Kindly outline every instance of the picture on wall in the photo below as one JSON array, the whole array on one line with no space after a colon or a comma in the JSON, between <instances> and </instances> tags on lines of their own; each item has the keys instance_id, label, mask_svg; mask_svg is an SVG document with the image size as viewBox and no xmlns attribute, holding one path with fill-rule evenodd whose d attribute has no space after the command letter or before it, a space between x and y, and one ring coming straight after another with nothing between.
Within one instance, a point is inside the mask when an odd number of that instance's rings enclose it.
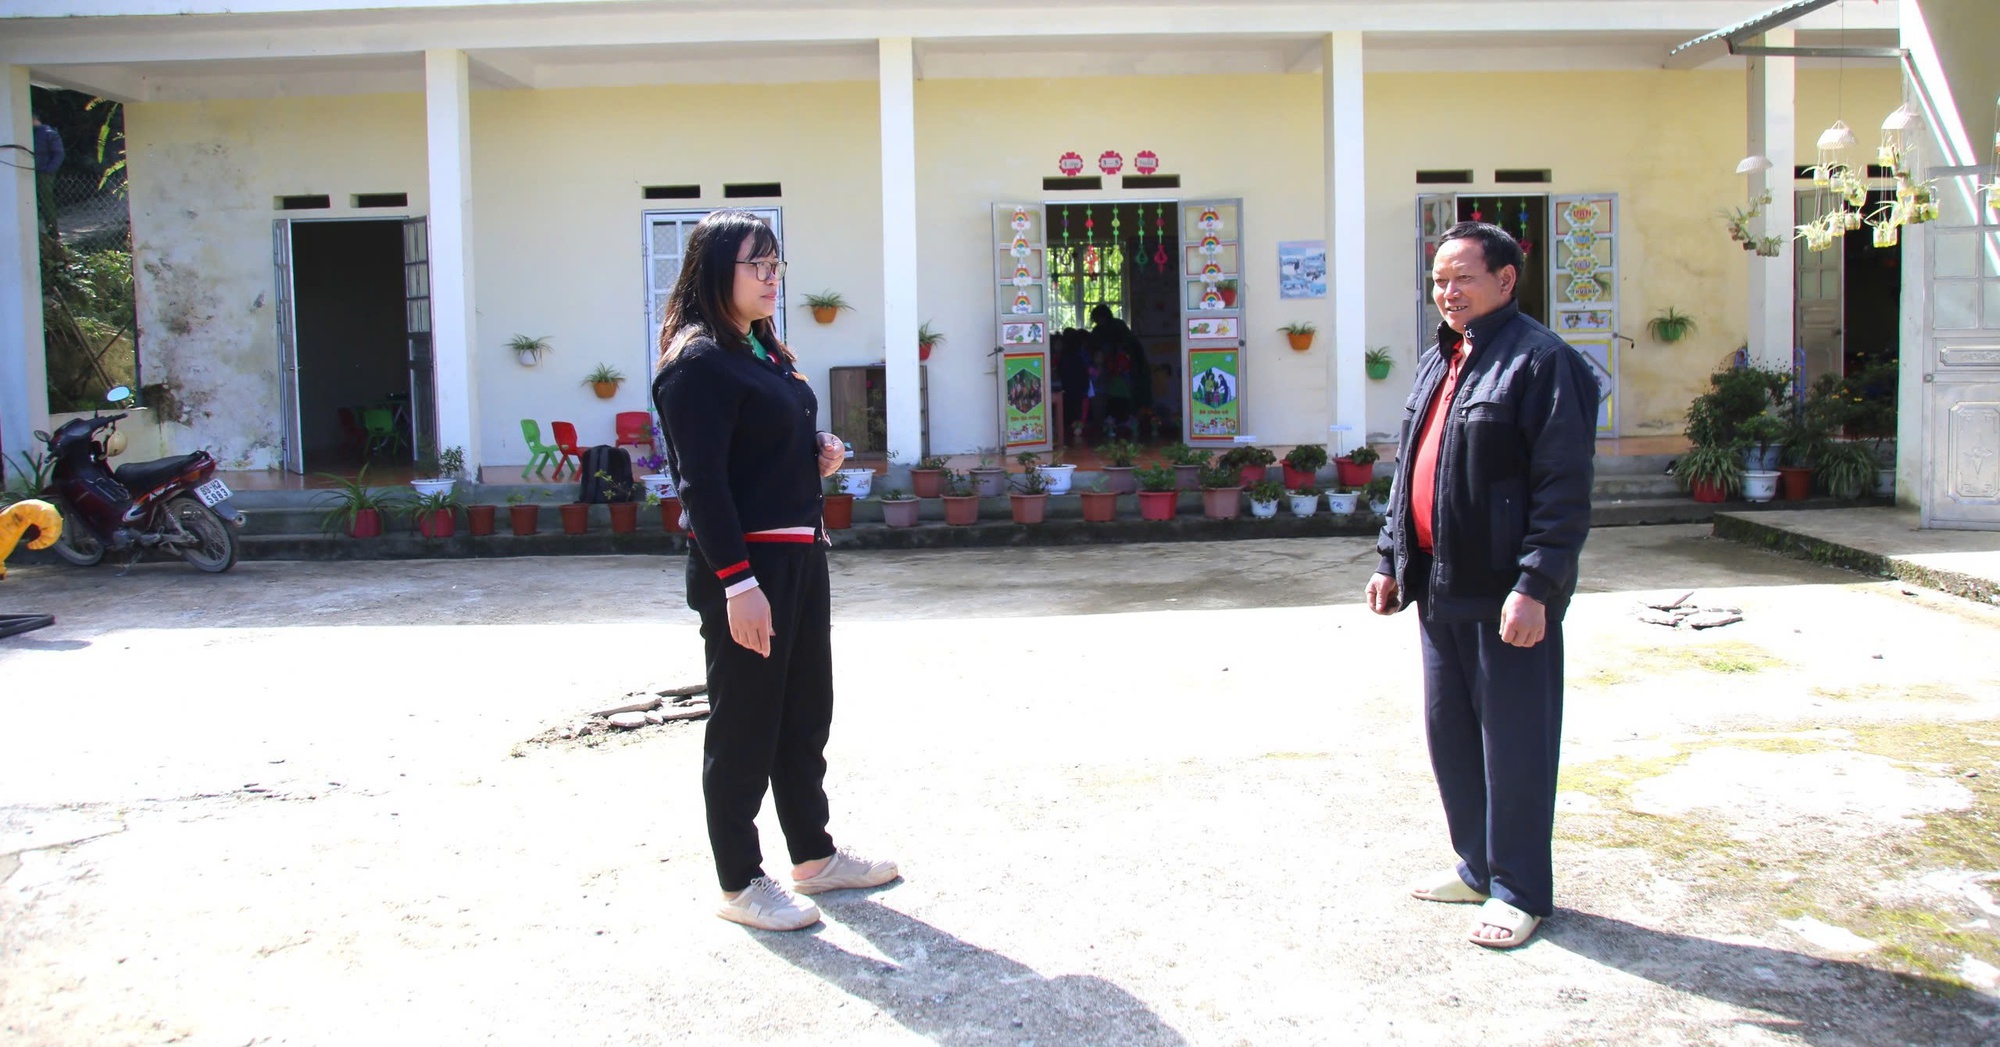
<instances>
[{"instance_id":1,"label":"picture on wall","mask_svg":"<svg viewBox=\"0 0 2000 1047\"><path fill-rule=\"evenodd\" d=\"M1214 317L1212 318L1191 318L1186 321L1186 333L1188 339L1234 340L1240 337L1239 317Z\"/></svg>"},{"instance_id":2,"label":"picture on wall","mask_svg":"<svg viewBox=\"0 0 2000 1047\"><path fill-rule=\"evenodd\" d=\"M1002 324L1001 337L1002 345L1031 345L1040 344L1046 340L1044 323L1040 321L1008 322Z\"/></svg>"},{"instance_id":3,"label":"picture on wall","mask_svg":"<svg viewBox=\"0 0 2000 1047\"><path fill-rule=\"evenodd\" d=\"M1188 353L1189 397L1189 432L1194 440L1230 439L1241 433L1241 415L1239 359L1235 350L1198 350Z\"/></svg>"},{"instance_id":4,"label":"picture on wall","mask_svg":"<svg viewBox=\"0 0 2000 1047\"><path fill-rule=\"evenodd\" d=\"M1324 298L1326 294L1326 250L1325 241L1284 241L1278 244L1280 297L1284 299Z\"/></svg>"},{"instance_id":5,"label":"picture on wall","mask_svg":"<svg viewBox=\"0 0 2000 1047\"><path fill-rule=\"evenodd\" d=\"M1006 444L1009 449L1047 443L1049 437L1048 412L1044 371L1045 354L1038 352L1003 354Z\"/></svg>"}]
</instances>

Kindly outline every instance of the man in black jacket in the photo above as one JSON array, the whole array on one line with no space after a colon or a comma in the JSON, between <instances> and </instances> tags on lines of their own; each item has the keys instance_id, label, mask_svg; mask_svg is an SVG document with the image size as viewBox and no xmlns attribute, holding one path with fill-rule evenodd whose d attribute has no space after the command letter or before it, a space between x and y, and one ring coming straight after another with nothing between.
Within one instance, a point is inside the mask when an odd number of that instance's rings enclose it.
<instances>
[{"instance_id":1,"label":"man in black jacket","mask_svg":"<svg viewBox=\"0 0 2000 1047\"><path fill-rule=\"evenodd\" d=\"M1476 944L1505 949L1524 943L1553 908L1551 841L1561 721L1563 670L1561 620L1576 586L1579 554L1588 531L1599 389L1584 358L1546 327L1520 313L1514 294L1526 259L1516 240L1495 225L1465 222L1448 230L1433 262L1433 298L1442 316L1437 343L1424 354L1405 411L1391 506L1377 544L1381 562L1366 591L1371 609L1386 616L1411 603L1419 607L1429 749L1459 866L1412 886L1413 896L1440 902L1485 902L1468 936Z\"/></svg>"}]
</instances>

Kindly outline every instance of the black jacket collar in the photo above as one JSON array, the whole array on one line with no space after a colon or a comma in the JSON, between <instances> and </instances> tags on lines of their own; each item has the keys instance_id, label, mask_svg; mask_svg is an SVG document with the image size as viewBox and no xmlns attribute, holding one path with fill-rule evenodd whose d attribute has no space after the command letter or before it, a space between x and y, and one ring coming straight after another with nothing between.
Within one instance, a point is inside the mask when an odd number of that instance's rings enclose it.
<instances>
[{"instance_id":1,"label":"black jacket collar","mask_svg":"<svg viewBox=\"0 0 2000 1047\"><path fill-rule=\"evenodd\" d=\"M1518 299L1511 299L1505 304L1491 313L1472 321L1466 333L1474 348L1490 343L1494 335L1514 320L1519 314ZM1462 340L1460 334L1451 328L1448 323L1441 320L1438 327L1438 344L1441 352L1448 358L1456 353Z\"/></svg>"}]
</instances>

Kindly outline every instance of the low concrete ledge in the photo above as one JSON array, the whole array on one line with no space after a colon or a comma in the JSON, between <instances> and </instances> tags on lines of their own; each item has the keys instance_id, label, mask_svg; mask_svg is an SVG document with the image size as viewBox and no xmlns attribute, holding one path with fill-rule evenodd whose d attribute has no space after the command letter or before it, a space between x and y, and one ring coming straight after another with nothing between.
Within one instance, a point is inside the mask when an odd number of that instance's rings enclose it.
<instances>
[{"instance_id":1,"label":"low concrete ledge","mask_svg":"<svg viewBox=\"0 0 2000 1047\"><path fill-rule=\"evenodd\" d=\"M1729 512L1716 515L1712 531L1716 537L1772 550L1801 559L1901 581L1988 604L2000 604L2000 572L1993 569L2000 552L1970 552L1898 553L1884 550L1871 531L1855 526L1856 518L1843 513L1818 514L1818 519L1801 519L1801 513L1763 514ZM1897 510L1876 507L1862 512L1895 515ZM2000 537L1994 537L1991 544L2000 545Z\"/></svg>"}]
</instances>

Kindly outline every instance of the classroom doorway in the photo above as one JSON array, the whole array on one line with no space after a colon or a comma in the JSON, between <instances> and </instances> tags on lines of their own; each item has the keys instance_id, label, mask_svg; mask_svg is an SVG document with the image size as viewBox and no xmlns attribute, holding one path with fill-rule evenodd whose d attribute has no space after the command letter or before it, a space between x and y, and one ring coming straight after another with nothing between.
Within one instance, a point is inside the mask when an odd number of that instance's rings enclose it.
<instances>
[{"instance_id":1,"label":"classroom doorway","mask_svg":"<svg viewBox=\"0 0 2000 1047\"><path fill-rule=\"evenodd\" d=\"M1178 201L1046 203L1050 348L1059 397L1055 398L1058 441L1073 447L1092 447L1107 439L1129 439L1146 446L1182 440L1181 407L1181 221ZM1117 352L1117 324L1129 329L1134 339ZM1099 306L1116 324L1099 323Z\"/></svg>"}]
</instances>

